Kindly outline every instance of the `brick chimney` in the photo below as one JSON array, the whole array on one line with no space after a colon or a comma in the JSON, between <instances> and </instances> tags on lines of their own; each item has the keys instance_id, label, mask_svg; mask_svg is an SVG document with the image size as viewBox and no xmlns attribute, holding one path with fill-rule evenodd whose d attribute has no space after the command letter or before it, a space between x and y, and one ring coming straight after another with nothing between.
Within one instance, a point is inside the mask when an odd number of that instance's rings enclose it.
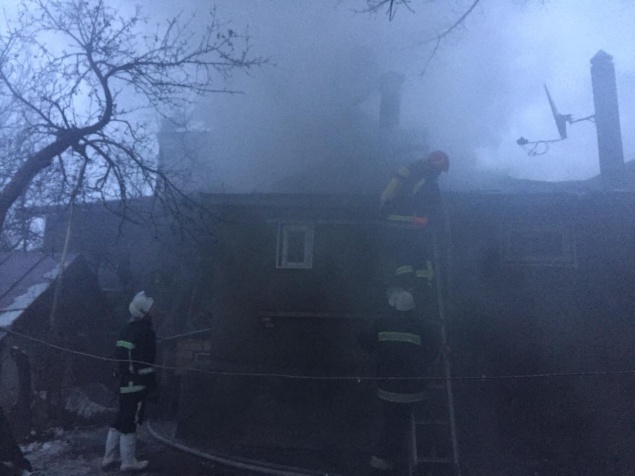
<instances>
[{"instance_id":1,"label":"brick chimney","mask_svg":"<svg viewBox=\"0 0 635 476\"><path fill-rule=\"evenodd\" d=\"M602 187L608 190L617 188L623 185L624 169L624 161L617 93L615 70L612 56L601 50L591 59L591 74L595 113L595 119L597 134L598 150Z\"/></svg>"}]
</instances>

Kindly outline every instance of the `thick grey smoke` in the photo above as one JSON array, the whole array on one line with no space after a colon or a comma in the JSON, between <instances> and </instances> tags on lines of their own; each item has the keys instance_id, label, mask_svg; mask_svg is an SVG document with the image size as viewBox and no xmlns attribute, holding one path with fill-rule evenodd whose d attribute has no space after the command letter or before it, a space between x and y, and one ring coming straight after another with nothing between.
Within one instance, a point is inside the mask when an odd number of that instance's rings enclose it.
<instances>
[{"instance_id":1,"label":"thick grey smoke","mask_svg":"<svg viewBox=\"0 0 635 476\"><path fill-rule=\"evenodd\" d=\"M218 136L212 160L219 179L229 188L266 190L266 184L335 153L345 158L351 154L366 153L379 111L378 77L388 70L405 74L400 128L418 135L425 130L431 147L447 150L453 159L453 172L447 181L457 187L468 186L475 169L484 169L511 176L544 180L584 179L598 173L595 130L591 121L570 126L569 140L552 145L547 154L530 158L515 142L521 135L533 140L556 138L557 134L542 86L547 83L561 112L583 117L593 113L589 60L600 48L615 56L626 160L633 156L633 78L635 63L629 45L634 44L635 7L620 1L565 0L558 2L510 2L494 0L482 3L454 34L444 41L423 76L421 74L432 46L423 42L452 23L471 2L460 1L451 6L416 5L414 13L401 9L391 23L385 14L371 15L355 12L364 2L217 1L219 17L231 19L236 27L248 25L257 53L272 57L272 64L246 78L235 78L232 85L245 91L241 96L215 96L196 111Z\"/></svg>"},{"instance_id":2,"label":"thick grey smoke","mask_svg":"<svg viewBox=\"0 0 635 476\"><path fill-rule=\"evenodd\" d=\"M391 22L384 13L363 14L364 0L219 0L215 2L219 19L231 20L231 27L251 36L255 54L271 57L271 64L246 76L240 73L225 85L244 92L239 95L216 95L200 102L189 113L212 133L205 161L211 189L218 190L267 190L272 183L326 159L377 154L376 139L379 104L379 76L392 70L405 75L400 127L405 135L427 138L430 147L446 150L452 158L452 172L445 180L452 187L475 187L474 177L492 172L539 180L588 179L599 172L594 124L587 121L569 127L569 139L552 145L547 154L530 158L515 142L521 135L533 140L556 138L557 134L542 87L547 84L561 112L578 118L593 114L589 60L601 48L615 57L626 161L635 157L635 60L631 45L635 44L635 4L622 0L482 1L465 22L443 41L423 76L421 74L434 44L424 42L452 24L473 1L412 2L414 13L402 7ZM196 21L203 24L213 1L191 0L180 2L143 0L140 6L157 21L180 12L196 12ZM133 6L123 1L122 13Z\"/></svg>"}]
</instances>

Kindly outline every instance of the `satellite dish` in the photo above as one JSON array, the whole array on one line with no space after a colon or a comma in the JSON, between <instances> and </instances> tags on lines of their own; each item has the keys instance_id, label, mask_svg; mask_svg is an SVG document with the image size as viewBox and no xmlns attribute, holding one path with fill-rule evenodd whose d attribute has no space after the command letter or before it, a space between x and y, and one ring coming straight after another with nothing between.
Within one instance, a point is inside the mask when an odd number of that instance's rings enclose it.
<instances>
[{"instance_id":1,"label":"satellite dish","mask_svg":"<svg viewBox=\"0 0 635 476\"><path fill-rule=\"evenodd\" d=\"M552 143L561 141L567 139L567 131L566 129L567 123L571 124L585 120L594 120L594 114L574 121L571 114L561 114L559 113L546 85L543 85L545 90L552 114L558 130L559 138L546 140L530 141L523 137L519 138L516 142L527 151L529 155L533 156L545 154L549 149L549 145Z\"/></svg>"},{"instance_id":2,"label":"satellite dish","mask_svg":"<svg viewBox=\"0 0 635 476\"><path fill-rule=\"evenodd\" d=\"M566 124L572 122L572 117L570 114L564 115L559 113L546 85L544 87L554 120L556 124L559 135L561 141L567 138Z\"/></svg>"}]
</instances>

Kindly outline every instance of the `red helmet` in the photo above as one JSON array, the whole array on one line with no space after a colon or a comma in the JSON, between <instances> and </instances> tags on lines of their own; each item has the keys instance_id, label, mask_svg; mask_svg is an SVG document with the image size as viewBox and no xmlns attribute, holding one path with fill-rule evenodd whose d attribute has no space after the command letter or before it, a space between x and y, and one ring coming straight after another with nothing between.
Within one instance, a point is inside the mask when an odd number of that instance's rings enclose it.
<instances>
[{"instance_id":1,"label":"red helmet","mask_svg":"<svg viewBox=\"0 0 635 476\"><path fill-rule=\"evenodd\" d=\"M436 151L431 152L426 159L426 161L431 168L440 172L447 172L449 169L449 158L447 154L439 150L434 150Z\"/></svg>"}]
</instances>

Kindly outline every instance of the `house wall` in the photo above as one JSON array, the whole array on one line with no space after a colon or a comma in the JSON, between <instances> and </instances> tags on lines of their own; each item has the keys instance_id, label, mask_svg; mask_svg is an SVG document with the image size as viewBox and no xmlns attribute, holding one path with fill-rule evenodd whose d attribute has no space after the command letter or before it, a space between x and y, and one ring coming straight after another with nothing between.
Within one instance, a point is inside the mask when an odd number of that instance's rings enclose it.
<instances>
[{"instance_id":1,"label":"house wall","mask_svg":"<svg viewBox=\"0 0 635 476\"><path fill-rule=\"evenodd\" d=\"M315 225L313 263L312 269L276 269L276 255L278 220L254 210L234 210L223 214L224 225L218 232L213 254L208 292L202 292L202 306L211 309L213 323L212 350L217 358L278 368L302 369L308 367L325 370L351 365L352 332L356 321L369 319L381 304L384 292L383 278L376 267L380 252L373 228L342 224L319 223ZM311 222L311 217L296 215L295 220Z\"/></svg>"},{"instance_id":2,"label":"house wall","mask_svg":"<svg viewBox=\"0 0 635 476\"><path fill-rule=\"evenodd\" d=\"M635 304L631 290L635 284L634 248L635 226L628 218L635 211L631 197L609 196L504 196L474 197L452 205L452 264L450 298L454 319L452 332L453 362L456 375L513 375L553 373L601 372L632 367L635 330L632 321ZM631 422L635 416L629 403L633 394L629 379L617 376L588 376L458 382L459 428L463 429L461 443L465 448L474 448L474 440L488 443L490 449L499 448L519 459L548 462L553 475L572 467L582 474L623 474L630 463ZM506 262L501 249L504 238L520 222L509 217L517 217L526 222L566 223L573 230L575 238L575 261L572 265L515 263ZM464 452L467 464L497 474L505 460L480 458L483 451Z\"/></svg>"},{"instance_id":3,"label":"house wall","mask_svg":"<svg viewBox=\"0 0 635 476\"><path fill-rule=\"evenodd\" d=\"M119 213L123 212L113 206L114 212L98 203L82 207L78 207L74 210L70 233L69 249L84 256L89 266L98 277L101 287L106 291L131 292L139 286L147 285L153 273L157 271L156 258L158 254L159 242L157 231L148 226L141 226L136 222L123 220ZM63 249L68 229L68 213L52 214L47 218L43 249L47 251L60 253ZM151 203L129 205L136 211L130 213L147 216Z\"/></svg>"},{"instance_id":4,"label":"house wall","mask_svg":"<svg viewBox=\"0 0 635 476\"><path fill-rule=\"evenodd\" d=\"M579 474L627 474L633 464L630 448L635 444L630 429L635 417L630 403L635 390L627 375L576 375L580 373L629 369L633 366L635 254L634 198L628 193L532 194L472 194L447 194L449 242L440 252L448 264L444 274L453 374L471 378L455 382L461 455L467 470L479 474L560 474L572 468ZM172 299L169 315L184 330L209 329L210 362L192 364L204 369L247 375L210 375L189 371L180 378L178 436L222 440L228 435L262 435L262 440L281 445L303 440L317 446L355 427L357 451L371 441L376 422L372 385L293 383L292 378L254 378L253 373L340 375L369 375L372 371L371 357L362 352L356 340L373 311L383 304L387 263L383 252L390 243L363 211L344 204L330 208L290 198L284 207L246 199L242 205L216 205L214 242L155 248L162 284L156 288ZM275 267L277 224L283 220L316 223L313 269L279 269ZM564 256L530 262L514 259L514 246L506 246L510 233L528 229L567 230L573 245ZM271 434L285 434L282 415L300 423L302 412L321 422L346 422L346 426L320 426L322 433L311 435L312 425L292 425L294 438L276 441ZM498 379L488 377L555 373L576 374L557 377ZM189 254L187 267L175 264L180 253ZM552 240L533 247L553 247Z\"/></svg>"},{"instance_id":5,"label":"house wall","mask_svg":"<svg viewBox=\"0 0 635 476\"><path fill-rule=\"evenodd\" d=\"M525 378L533 374L593 372L632 368L634 327L631 320L635 305L631 290L635 282L634 241L633 200L630 196L554 194L534 195L458 194L448 197L449 246L440 250L447 263L445 289L454 375L470 377L520 375L514 379L459 380L455 383L460 444L465 467L486 474L521 474L539 465L544 474L558 474L572 468L582 474L625 474L633 441L630 433L632 388L628 379L604 375ZM275 269L275 223L253 211L240 210L217 243L212 302L216 320L212 348L234 364L215 363L206 368L235 368L238 374L266 370L339 375L370 371L369 358L360 351L354 337L363 327L363 320L274 317L270 322L257 319L262 309L300 311L305 303L319 310L344 309L350 312L364 308L337 296L338 278L349 284L350 295L383 289L382 238L360 226L347 231L341 225L315 229L315 262L313 271ZM284 395L295 395L294 403L313 415L330 410L311 403L320 392L307 383L273 385L269 379L256 384L251 377L204 377L188 373L183 380L179 433L182 438L218 438L229 420L233 432L253 426L254 409L263 405L273 414L283 415L289 404ZM520 261L509 241L509 235L525 230L564 231L568 241L560 257L551 238L542 243L527 244L535 253L546 252L546 259ZM372 385L363 387L365 398L352 391L341 401L349 410L363 408L365 416L373 415ZM357 451L372 439L374 419L347 420L351 428L365 427ZM217 402L223 414L206 407L205 421L195 419L202 401ZM348 280L343 262L373 278ZM228 412L232 395L241 394L237 413ZM334 429L323 425L325 435L332 435ZM357 282L371 285L358 291ZM270 444L293 444L269 439ZM309 435L311 424L301 427ZM322 293L329 294L331 299L320 299ZM339 252L348 258L338 262Z\"/></svg>"},{"instance_id":6,"label":"house wall","mask_svg":"<svg viewBox=\"0 0 635 476\"><path fill-rule=\"evenodd\" d=\"M216 445L230 442L241 447L240 452L253 447L330 448L334 451L359 451L370 446L375 430L377 411L372 382L332 380L314 381L291 378L304 375L340 376L371 375L372 358L359 347L358 337L383 305L385 290L385 274L378 264L384 260L376 227L348 222L333 216L316 218L309 212L290 214L282 209L232 208L221 211L220 219L223 224L218 230L214 247L208 293L202 292L202 306L211 309L213 330L209 334L211 361L195 364L203 371L232 373L224 376L190 371L183 375L179 404L178 437L185 439L213 439ZM281 269L276 267L278 222L314 223L313 267L309 269ZM185 349L191 343L184 339L176 349ZM254 374L285 375L289 377L258 377Z\"/></svg>"},{"instance_id":7,"label":"house wall","mask_svg":"<svg viewBox=\"0 0 635 476\"><path fill-rule=\"evenodd\" d=\"M209 327L209 309L200 307L201 293L209 293L208 285L211 274L208 256L211 251L209 223L205 226L197 227L195 223L182 224L171 218L151 196L146 199L128 203L128 210L113 204L108 208L99 203L76 208L73 217L69 250L83 255L91 270L96 274L100 288L107 298L116 320L116 328L123 326L129 317L128 305L133 296L142 289L155 299L155 329L160 338L198 329ZM47 218L44 245L44 251L59 252L63 249L67 231L68 219L67 214L52 214ZM121 215L126 210L130 215L127 221ZM189 220L181 216L184 222Z\"/></svg>"}]
</instances>

